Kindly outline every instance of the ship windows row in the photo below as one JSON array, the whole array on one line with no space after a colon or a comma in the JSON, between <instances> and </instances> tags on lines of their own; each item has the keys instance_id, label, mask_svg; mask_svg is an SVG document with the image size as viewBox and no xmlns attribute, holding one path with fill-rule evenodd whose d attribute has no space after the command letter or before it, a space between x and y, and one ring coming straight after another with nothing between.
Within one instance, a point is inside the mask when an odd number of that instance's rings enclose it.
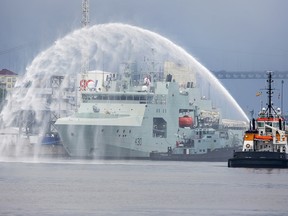
<instances>
[{"instance_id":1,"label":"ship windows row","mask_svg":"<svg viewBox=\"0 0 288 216\"><path fill-rule=\"evenodd\" d=\"M103 100L116 100L125 101L127 100L138 101L141 103L152 103L153 97L153 95L118 95L98 94L97 95L83 94L82 97L84 103L96 101Z\"/></svg>"}]
</instances>

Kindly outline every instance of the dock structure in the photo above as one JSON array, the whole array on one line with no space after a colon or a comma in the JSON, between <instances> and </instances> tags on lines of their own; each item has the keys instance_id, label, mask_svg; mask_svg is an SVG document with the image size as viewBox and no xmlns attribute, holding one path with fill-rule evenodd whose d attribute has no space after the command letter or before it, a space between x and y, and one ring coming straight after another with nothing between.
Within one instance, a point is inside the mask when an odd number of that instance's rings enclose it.
<instances>
[{"instance_id":1,"label":"dock structure","mask_svg":"<svg viewBox=\"0 0 288 216\"><path fill-rule=\"evenodd\" d=\"M227 71L221 70L223 71L212 71L213 74L219 79L265 79L267 78L266 71L236 71L230 72L232 71ZM273 79L288 79L288 71L274 71L273 74Z\"/></svg>"}]
</instances>

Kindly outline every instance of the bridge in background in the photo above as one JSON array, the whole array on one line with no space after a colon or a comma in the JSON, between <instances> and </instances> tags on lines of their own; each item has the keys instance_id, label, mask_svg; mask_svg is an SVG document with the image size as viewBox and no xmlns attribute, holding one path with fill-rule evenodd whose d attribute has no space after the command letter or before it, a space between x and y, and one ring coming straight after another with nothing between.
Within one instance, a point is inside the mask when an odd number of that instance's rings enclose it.
<instances>
[{"instance_id":1,"label":"bridge in background","mask_svg":"<svg viewBox=\"0 0 288 216\"><path fill-rule=\"evenodd\" d=\"M242 71L244 72L238 72L220 71L212 71L213 74L219 79L267 79L267 73L266 71L254 72ZM273 79L288 79L288 71L273 71Z\"/></svg>"}]
</instances>

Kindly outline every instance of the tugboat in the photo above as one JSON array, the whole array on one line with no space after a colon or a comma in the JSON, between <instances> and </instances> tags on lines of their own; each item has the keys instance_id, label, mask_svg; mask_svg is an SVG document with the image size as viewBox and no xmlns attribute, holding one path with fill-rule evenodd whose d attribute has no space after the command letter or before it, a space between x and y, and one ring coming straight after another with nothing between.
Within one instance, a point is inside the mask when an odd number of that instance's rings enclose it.
<instances>
[{"instance_id":1,"label":"tugboat","mask_svg":"<svg viewBox=\"0 0 288 216\"><path fill-rule=\"evenodd\" d=\"M244 136L243 143L242 151L234 152L233 158L228 159L228 167L236 167L259 168L288 168L287 141L287 134L285 130L285 120L281 114L281 108L274 109L272 102L272 96L273 92L272 85L272 72L267 72L268 78L268 86L267 91L268 99L267 108L263 108L260 112L257 119L252 119L252 122L250 122L250 129L246 131Z\"/></svg>"}]
</instances>

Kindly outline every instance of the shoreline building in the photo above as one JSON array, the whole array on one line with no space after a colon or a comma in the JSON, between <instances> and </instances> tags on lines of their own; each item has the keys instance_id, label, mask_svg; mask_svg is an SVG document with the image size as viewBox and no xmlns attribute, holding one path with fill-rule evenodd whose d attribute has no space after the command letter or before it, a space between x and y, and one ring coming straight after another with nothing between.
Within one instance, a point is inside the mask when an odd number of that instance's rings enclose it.
<instances>
[{"instance_id":1,"label":"shoreline building","mask_svg":"<svg viewBox=\"0 0 288 216\"><path fill-rule=\"evenodd\" d=\"M0 83L1 89L6 89L4 90L9 91L13 89L17 80L18 74L15 73L7 69L2 69L0 72Z\"/></svg>"},{"instance_id":2,"label":"shoreline building","mask_svg":"<svg viewBox=\"0 0 288 216\"><path fill-rule=\"evenodd\" d=\"M0 108L1 110L4 103L5 103L5 99L7 95L8 94L12 91L14 87L17 80L18 74L15 73L7 69L2 69L0 72Z\"/></svg>"}]
</instances>

